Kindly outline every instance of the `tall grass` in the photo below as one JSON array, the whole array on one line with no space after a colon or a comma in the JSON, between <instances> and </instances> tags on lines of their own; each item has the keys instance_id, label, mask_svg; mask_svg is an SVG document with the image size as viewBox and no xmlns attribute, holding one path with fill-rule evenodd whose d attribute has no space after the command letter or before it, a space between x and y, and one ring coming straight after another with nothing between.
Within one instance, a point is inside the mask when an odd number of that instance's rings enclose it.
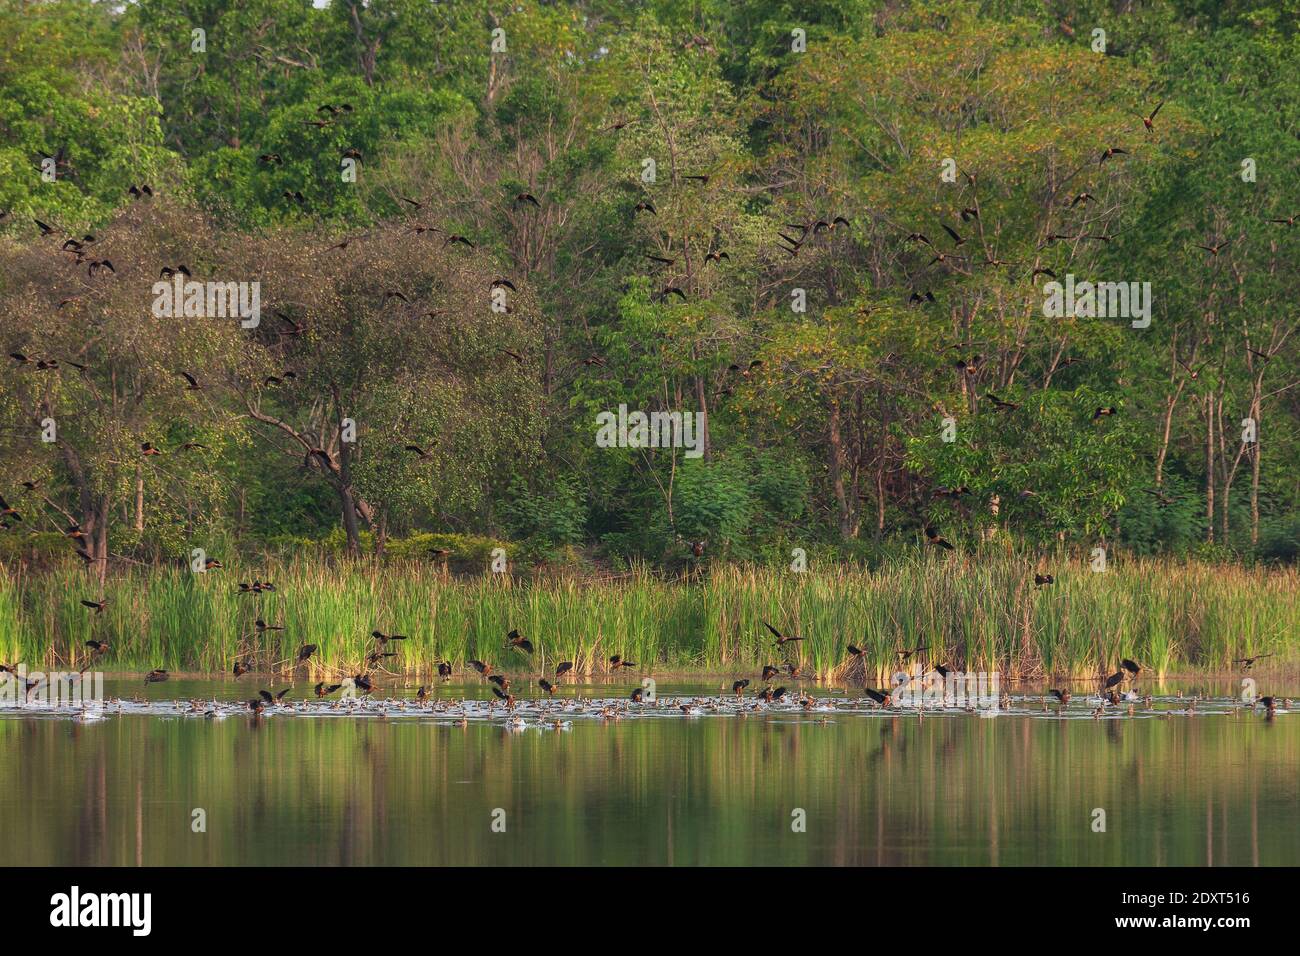
<instances>
[{"instance_id":1,"label":"tall grass","mask_svg":"<svg viewBox=\"0 0 1300 956\"><path fill-rule=\"evenodd\" d=\"M458 666L476 657L508 671L551 671L559 660L573 660L578 674L600 673L613 653L659 671L739 672L765 663L798 662L808 676L883 679L895 666L899 649L929 646L928 658L967 670L997 670L1012 676L1089 676L1127 656L1158 672L1228 669L1235 658L1273 651L1269 664L1294 662L1300 625L1300 572L1186 562L1136 560L1093 574L1086 563L1058 565L1054 586L1034 588L1032 567L1013 559L984 560L953 554L945 560L901 560L870 571L844 565L800 574L746 566L719 566L690 581L665 580L643 570L615 580L548 580L524 584L501 575L454 579L432 565L335 564L304 561L199 574L172 568L135 568L108 579L108 608L96 615L78 602L102 595L81 570L0 571L0 660L50 668L80 666L88 661L87 638L106 640L113 646L97 665L107 670L228 671L234 659L253 659L260 670L286 665L306 642L320 647L301 677L336 675L361 669L375 630L410 636L382 666L417 680L429 676L440 659ZM270 577L278 591L257 596L236 593L236 581ZM537 645L533 657L505 648L505 633L516 627ZM806 639L778 650L762 622ZM286 629L257 634L253 623L259 616ZM861 658L848 658L850 642L866 651Z\"/></svg>"}]
</instances>

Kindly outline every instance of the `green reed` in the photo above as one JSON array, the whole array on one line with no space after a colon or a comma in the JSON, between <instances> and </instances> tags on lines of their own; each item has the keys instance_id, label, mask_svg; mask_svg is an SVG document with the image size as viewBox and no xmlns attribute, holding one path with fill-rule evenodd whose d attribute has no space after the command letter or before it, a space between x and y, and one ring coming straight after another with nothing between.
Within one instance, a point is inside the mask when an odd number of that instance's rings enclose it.
<instances>
[{"instance_id":1,"label":"green reed","mask_svg":"<svg viewBox=\"0 0 1300 956\"><path fill-rule=\"evenodd\" d=\"M882 682L895 669L900 649L927 646L926 658L968 670L997 670L1012 676L1090 676L1128 656L1157 672L1228 669L1235 658L1274 651L1267 666L1293 662L1300 625L1300 571L1172 561L1130 561L1094 574L1084 562L1058 562L1055 585L1035 588L1032 565L1012 557L989 559L958 553L894 561L870 571L844 564L802 574L750 566L719 566L686 580L662 578L643 568L609 580L558 578L524 582L499 575L457 579L435 565L295 561L196 574L177 568L135 568L111 575L103 589L83 571L70 568L39 573L0 569L0 660L48 668L81 666L91 660L84 641L93 637L113 645L98 665L106 670L228 671L235 659L251 661L258 670L289 669L303 643L320 647L298 676L311 679L381 668L417 681L430 677L440 659L459 669L470 659L486 660L500 670L541 674L570 659L579 674L601 673L613 653L637 662L639 670L745 673L763 664L797 663L805 675ZM390 645L399 655L367 666L373 629L410 638ZM532 657L505 647L505 634L516 627L537 646ZM236 581L272 579L278 590L258 596L237 593ZM763 622L804 640L778 648ZM110 599L100 615L80 606L81 597ZM285 630L256 630L257 618ZM851 659L850 642L865 652Z\"/></svg>"}]
</instances>

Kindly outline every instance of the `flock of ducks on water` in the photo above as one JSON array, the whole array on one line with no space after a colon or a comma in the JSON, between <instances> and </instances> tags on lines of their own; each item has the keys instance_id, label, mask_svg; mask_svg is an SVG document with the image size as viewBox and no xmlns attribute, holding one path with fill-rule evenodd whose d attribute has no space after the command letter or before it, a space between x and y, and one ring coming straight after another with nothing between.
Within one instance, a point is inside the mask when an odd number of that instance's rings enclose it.
<instances>
[{"instance_id":1,"label":"flock of ducks on water","mask_svg":"<svg viewBox=\"0 0 1300 956\"><path fill-rule=\"evenodd\" d=\"M358 672L335 682L320 681L313 687L314 700L288 700L291 687L277 691L262 689L245 703L195 700L163 702L109 700L106 706L71 708L80 719L99 719L105 713L182 713L219 719L245 710L258 718L269 712L319 715L337 712L362 716L428 715L452 718L463 725L470 720L505 716L508 726L526 726L525 713L542 723L559 721L555 714L618 719L640 713L743 714L772 710L819 712L848 711L978 712L985 716L1016 711L1007 691L978 705L957 689L950 695L947 685L951 670L941 663L923 663L929 645L896 651L898 664L911 672L897 675L894 688L877 690L863 685L863 697L836 699L772 685L783 673L795 681L803 676L798 661L764 665L758 678L764 686L746 698L752 680L744 676L731 682L730 695L658 698L649 681L633 690L628 698L555 698L560 688L546 677L536 680L543 697L519 699L512 691L513 679L487 662L476 659L466 662L487 684L494 696L483 701L464 698L457 703L435 698L428 686L420 686L413 698L374 698L375 684L369 668L384 666L407 636L374 629L371 634L374 645ZM1125 657L1116 671L1100 681L1096 694L1087 698L1094 719L1107 715L1109 707L1134 717L1139 702L1147 712L1166 717L1181 711L1155 710L1156 697L1138 695L1134 687L1142 666ZM1185 702L1188 716L1202 699L1225 714L1263 706L1268 717L1291 710L1293 701L1270 695L1244 700L1180 695L1159 700ZM1049 699L1055 699L1057 716L1064 716L1074 696L1068 689L1052 688L1038 699L1042 712L1049 712ZM783 632L766 621L762 622L782 656L805 638ZM532 656L536 646L514 628L506 636L505 650ZM305 643L289 663L293 669L308 662L319 648ZM273 583L259 581L239 584L240 593L258 594L275 590ZM241 655L231 669L236 680L254 671L254 660ZM608 674L639 666L616 653L608 658ZM143 676L146 684L163 683L171 677L167 669L155 668ZM92 662L110 648L108 641L86 640ZM435 668L443 684L454 675L450 662L438 661ZM253 624L258 634L285 629L258 617ZM560 661L555 670L555 679L574 674L574 661ZM81 604L98 616L109 601L82 600ZM1248 671L1256 661L1273 654L1259 654L1234 661ZM848 644L849 663L866 658L864 649ZM45 679L26 681L27 701ZM0 663L0 675L17 675L17 667ZM75 684L89 667L89 663L66 678ZM1022 696L1020 713L1029 713L1030 696ZM340 690L344 696L330 700Z\"/></svg>"},{"instance_id":2,"label":"flock of ducks on water","mask_svg":"<svg viewBox=\"0 0 1300 956\"><path fill-rule=\"evenodd\" d=\"M537 697L504 702L497 698L432 698L424 687L414 697L349 696L332 700L287 699L288 689L278 693L262 690L254 701L219 701L214 699L156 700L111 698L102 705L48 706L49 715L92 721L115 715L198 717L217 720L251 713L254 722L270 716L420 718L466 728L471 722L503 723L507 729L570 730L574 717L610 722L627 718L668 717L816 715L818 724L830 723L832 716L874 715L898 717L911 712L919 718L967 713L988 717L1002 715L1072 717L1159 717L1253 714L1261 705L1268 719L1292 710L1294 701L1271 696L1243 702L1230 697L1203 697L1198 694L1139 698L1130 690L1111 711L1108 696L1089 697L1086 702L1092 709L1071 708L1072 694L1054 690L1045 695L1000 693L995 702L955 701L950 698L900 705L892 695L853 697L832 692L818 697L809 692L747 698L737 694L656 696L639 688L629 697Z\"/></svg>"},{"instance_id":3,"label":"flock of ducks on water","mask_svg":"<svg viewBox=\"0 0 1300 956\"><path fill-rule=\"evenodd\" d=\"M202 717L214 720L250 713L255 721L271 715L328 717L425 718L466 728L470 722L503 722L507 729L569 730L574 718L593 718L604 722L641 717L687 717L815 714L823 725L834 715L947 715L970 713L985 717L1002 715L1072 717L1160 717L1254 713L1261 706L1267 719L1294 709L1293 700L1269 696L1246 700L1199 695L1140 696L1132 689L1119 693L1116 682L1104 681L1097 693L1084 696L1085 708L1070 707L1075 698L1068 690L1051 689L1045 694L1012 695L1005 691L987 699L963 698L943 688L936 697L924 694L925 681L948 673L940 666L901 682L891 692L864 688L864 697L851 696L832 689L819 696L805 690L795 694L768 683L762 691L746 697L751 681L744 677L733 682L730 694L661 696L643 685L626 697L556 697L554 685L542 678L543 696L517 698L509 692L510 678L490 683L492 698L437 698L423 685L410 697L375 697L370 679L347 678L336 684L317 683L310 698L289 699L290 687L277 691L262 689L250 701L121 699L112 697L102 705L61 705L56 702L38 710L83 721L99 720L111 715L137 715ZM767 666L762 679L769 681L775 668ZM341 689L345 696L327 699Z\"/></svg>"}]
</instances>

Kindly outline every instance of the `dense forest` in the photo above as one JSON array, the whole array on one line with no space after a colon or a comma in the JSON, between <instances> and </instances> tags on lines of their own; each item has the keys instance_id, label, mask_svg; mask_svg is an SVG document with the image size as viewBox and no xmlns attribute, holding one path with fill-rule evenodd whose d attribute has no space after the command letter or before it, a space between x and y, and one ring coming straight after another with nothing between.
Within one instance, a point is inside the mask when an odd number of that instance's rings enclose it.
<instances>
[{"instance_id":1,"label":"dense forest","mask_svg":"<svg viewBox=\"0 0 1300 956\"><path fill-rule=\"evenodd\" d=\"M733 559L787 561L793 547L864 560L889 550L1002 545L1293 561L1300 555L1300 42L1300 2L744 0L331 0L316 7L306 0L0 0L0 556L103 565L305 547L458 560L500 541L530 560L598 567ZM700 450L598 446L596 416L619 409L703 413ZM158 305L174 282L257 290L257 322ZM1131 296L1079 306L1082 283L1122 283ZM1067 289L1065 308L1052 309L1053 282Z\"/></svg>"}]
</instances>

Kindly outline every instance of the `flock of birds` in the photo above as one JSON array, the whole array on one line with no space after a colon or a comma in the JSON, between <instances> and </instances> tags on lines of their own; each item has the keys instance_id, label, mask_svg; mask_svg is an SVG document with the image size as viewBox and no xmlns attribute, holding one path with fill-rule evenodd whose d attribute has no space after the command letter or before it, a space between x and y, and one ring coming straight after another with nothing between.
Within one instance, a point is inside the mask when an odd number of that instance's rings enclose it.
<instances>
[{"instance_id":1,"label":"flock of birds","mask_svg":"<svg viewBox=\"0 0 1300 956\"><path fill-rule=\"evenodd\" d=\"M1011 712L1029 713L1031 700L1038 700L1044 713L1054 698L1057 716L1065 716L1074 696L1069 689L1052 688L1038 698L1000 693L994 706L982 706L949 685L950 667L927 659L928 644L896 651L898 672L893 688L875 689L863 683L861 697L819 696L802 687L794 693L785 685L773 686L784 673L791 681L803 678L801 665L789 652L805 638L763 622L784 662L764 665L757 677L761 690L750 677L736 677L728 692L714 696L660 697L646 681L624 698L563 697L558 680L577 677L574 661L559 661L552 679L543 676L535 681L540 694L516 697L515 678L491 663L476 658L466 665L484 680L492 695L484 700L463 698L458 702L441 699L432 687L420 685L412 698L376 697L374 668L382 668L409 636L372 630L373 649L365 655L365 665L336 681L317 681L309 698L289 699L292 686L277 690L263 688L244 703L194 700L186 702L109 701L108 710L123 713L185 712L219 719L244 709L259 718L265 714L429 715L467 720L503 718L512 726L525 726L527 715L540 722L564 716L594 716L613 719L645 713L744 714L771 709L812 712L978 712L985 716ZM1124 657L1115 672L1101 679L1095 693L1085 698L1094 719L1112 714L1134 716L1140 703L1146 713L1167 716L1174 711L1156 709L1157 697L1137 694L1136 681L1143 668L1135 661ZM1251 711L1261 706L1269 719L1294 707L1291 700L1269 695L1245 702ZM531 658L537 647L514 628L506 634L503 650ZM76 682L111 645L93 638L86 642L92 660L66 679ZM304 643L288 664L289 674L310 661L320 647ZM608 657L606 675L636 668L638 664L617 653ZM255 672L255 661L241 654L230 668L236 680ZM98 720L105 709L84 704L65 708L75 717ZM1243 705L1228 699L1207 699L1211 709L1200 712L1238 712ZM277 590L271 582L239 583L240 594L260 594ZM172 675L164 668L154 668L143 677L145 685L167 682ZM455 673L450 662L439 660L434 667L441 683L449 683ZM256 635L285 629L258 616L253 626ZM27 680L24 699L30 701L48 677ZM847 645L847 665L865 659L865 651L854 644ZM102 614L108 600L80 600L92 615ZM15 665L0 664L0 676L16 680L19 671ZM1203 697L1159 698L1186 702L1189 716ZM1236 660L1247 671L1270 653ZM58 698L51 695L51 709L59 709Z\"/></svg>"},{"instance_id":2,"label":"flock of birds","mask_svg":"<svg viewBox=\"0 0 1300 956\"><path fill-rule=\"evenodd\" d=\"M975 234L963 234L961 224L981 229L976 174L962 171L973 197L950 222L939 222L947 243L942 248L922 231L911 231L905 239L931 256L923 271L939 267L960 272L973 260L966 246ZM397 645L406 636L372 631L373 646L361 667L336 683L319 682L313 691L320 701L343 689L368 695L374 688L371 670L398 656ZM801 223L786 223L778 232L777 246L793 260L810 242L853 229L850 217L839 213ZM795 699L786 686L772 687L772 681L783 673L793 680L801 676L799 663L787 661L782 666L764 665L753 706L783 705L814 709L825 705L806 693ZM1102 680L1093 716L1138 699L1132 690L1121 697L1122 684L1134 681L1142 668L1135 662L1124 658L1118 671ZM489 709L498 704L508 713L523 705L512 691L512 679L485 661L474 660L467 663L490 687ZM100 272L117 273L111 261L92 255L97 236L69 236L59 249L94 276ZM9 356L18 366L38 372L56 371L64 364L85 373L87 364L14 350ZM301 707L305 702L287 702L288 690L262 690L245 705L254 713ZM323 129L355 114L352 105L322 104L308 125ZM1064 241L1111 241L1116 235L1049 231L1039 249ZM421 223L414 232L444 235L444 246L476 247L472 238ZM63 530L85 564L92 561L81 526L73 520ZM983 355L958 357L953 367L972 384L984 365ZM892 708L896 691L865 688L865 702L880 708ZM654 297L660 301L688 298L679 278L670 278ZM24 519L21 513L0 496L0 530L9 529ZM948 552L955 548L938 529L927 523L923 529L927 545ZM276 314L283 328L275 333L278 339L299 337L306 327L286 315ZM514 629L507 636L506 650L532 655L534 646ZM519 192L511 202L516 209L541 209L543 200L529 192ZM732 685L728 708L744 700L752 679L739 677ZM1131 152L1124 146L1107 146L1097 157L1095 169ZM763 366L761 359L729 366L728 374L748 378ZM907 304L922 307L937 301L931 289L913 288ZM176 369L183 391L200 391L204 385L192 371ZM632 216L658 216L658 210L648 193L632 207ZM936 488L933 496L959 503L971 490L964 487ZM1096 198L1085 187L1067 201L1066 212L1085 207ZM786 634L765 623L781 652L804 638ZM720 266L731 258L727 251L711 246L703 257L703 264ZM107 641L87 640L91 659L76 677L110 649ZM151 199L156 193L149 184L132 184L128 191L131 201ZM1216 238L1197 247L1216 258L1234 239ZM662 271L677 266L676 257L646 253L642 255ZM240 583L240 593L259 594L276 590L271 582ZM1016 411L1020 405L991 393L985 397L1000 412ZM305 643L292 662L294 668L309 662L319 646ZM231 667L236 679L254 671L254 661L242 656ZM184 263L162 266L160 277L192 276ZM297 373L287 370L264 380L267 387L291 383ZM432 702L428 687L419 688L414 705L445 708L446 704ZM549 678L540 678L537 685L546 699L554 699L559 687ZM1119 414L1115 406L1097 406L1091 416L1093 423ZM1041 275L1056 279L1054 270L1035 261L1028 274L1031 281ZM1163 102L1141 118L1145 131L1152 132ZM147 459L162 455L162 450L147 440L140 445L140 455ZM707 186L711 177L701 172L680 176L691 185ZM614 654L608 661L611 672L638 666ZM1052 689L1050 693L1062 709L1072 701L1069 690ZM259 156L260 165L282 166L282 156L270 151ZM160 667L145 675L146 684L167 681L169 673ZM284 629L259 617L253 625L257 634ZM386 290L380 307L392 300L411 302L402 290ZM93 614L100 615L109 601L102 599L81 601ZM450 662L436 662L437 674L444 683L453 677ZM1055 584L1051 572L1034 574L1035 589ZM400 203L419 213L426 201L399 195ZM627 704L649 705L644 688L635 689ZM557 681L574 670L574 662L563 661L553 675ZM692 557L703 557L706 541L687 542ZM497 276L489 288L516 290L510 279ZM329 248L343 251L362 236L346 236ZM1276 712L1277 698L1265 696L1258 701L1270 715ZM35 224L43 237L57 233L56 228L36 218ZM285 191L284 198L300 205L306 203L301 191ZM374 706L352 696L344 706L352 710ZM417 444L406 444L405 451L426 459L429 453ZM945 679L949 669L937 663L925 671ZM907 662L927 648L899 652L901 662ZM1018 266L984 254L985 265ZM1293 228L1296 215L1267 221ZM205 571L223 568L219 559L206 558ZM1247 669L1266 654L1236 661ZM1172 501L1158 488L1152 492L1163 506ZM25 493L36 494L37 481L22 482ZM623 120L606 127L606 131L621 130L629 124ZM848 645L850 659L862 657L862 649ZM602 358L592 354L583 364L604 365ZM359 151L350 148L343 157L361 159ZM1036 498L1033 489L1024 489L1020 498ZM1193 379L1200 373L1179 361ZM187 443L180 450L203 448L199 443ZM446 558L446 550L432 550L432 556ZM684 702L683 710L708 705ZM320 449L314 453L328 461L328 453ZM506 350L513 359L522 363L522 356ZM1254 352L1266 362L1272 355ZM0 671L13 672L9 665L0 665ZM1062 364L1079 361L1065 357Z\"/></svg>"},{"instance_id":3,"label":"flock of birds","mask_svg":"<svg viewBox=\"0 0 1300 956\"><path fill-rule=\"evenodd\" d=\"M936 268L968 275L975 245L982 246L985 266L1026 266L1030 281L1042 276L1055 279L1058 274L1036 254L1033 264L1002 261L985 244L977 186L979 173L960 170L970 191L963 191L960 211L937 224L943 233L934 239L915 228L906 233L905 244L924 251L929 258L918 272L923 275ZM853 219L840 211L781 225L774 244L793 260L811 243L852 231ZM687 302L692 268L688 244L677 255L667 247L640 255L666 276L654 299L662 302L674 298ZM59 250L80 265L86 264L91 277L101 270L116 274L112 262L92 255L98 236L67 236ZM1087 223L1049 227L1037 252L1063 242L1111 242L1118 234L1088 232ZM356 118L358 113L350 103L319 103L315 118L303 123L322 130ZM84 373L86 364L17 350L8 354L20 366L41 373L69 365ZM1134 153L1129 145L1108 145L1066 179L1057 190L1087 170L1099 171L1108 164ZM414 234L443 236L443 246L477 247L473 239L427 222L413 224ZM972 389L986 364L982 354L958 357L952 365ZM1097 201L1091 186L1074 187L1062 207L1067 217ZM730 394L735 376L748 378L764 365L758 360L729 366L719 394ZM280 342L304 334L306 325L282 313L274 313L281 326L273 335ZM526 190L516 193L509 204L516 210L542 210L546 199ZM660 215L644 184L631 210L632 217ZM732 258L712 240L699 262L702 267L720 266ZM954 547L927 519L923 527L926 543L944 551ZM1012 413L1022 405L989 391L983 396L997 413ZM1235 239L1216 237L1196 246L1215 259ZM923 307L937 302L932 289L914 287L907 304ZM175 369L185 391L200 391L205 387L193 370ZM703 172L679 173L676 178L692 187L707 187L713 177ZM80 527L72 521L64 532L78 544L77 553L87 565L95 559L80 543ZM0 498L0 530L9 529L22 517ZM397 194L394 201L414 214L425 210L428 200ZM156 195L151 184L132 184L127 192L131 201L150 200ZM298 375L291 369L264 378L265 388L291 384ZM400 289L385 289L379 307L394 301L411 304L411 297ZM1163 102L1139 117L1146 133L1153 133ZM1091 417L1093 424L1120 414L1118 406L1093 407ZM259 155L258 164L265 168L283 166L284 158L270 150ZM192 276L186 264L162 266L160 277ZM934 497L948 497L958 505L969 488L937 489ZM329 250L346 250L369 233L342 236ZM330 453L320 448L310 452L327 471L334 467ZM497 276L488 283L491 290L517 288L509 278ZM1163 507L1176 500L1158 488L1146 491ZM140 454L149 459L164 453L153 443L142 442ZM1295 226L1298 216L1290 215L1266 219L1287 229ZM602 128L601 133L619 132L633 123L622 118ZM62 231L38 218L33 220L42 237ZM306 202L301 190L284 190L284 199L301 206ZM418 444L406 443L403 450L425 460L430 454ZM1205 364L1193 368L1180 358L1177 363L1195 380ZM1058 368L1084 361L1063 354L1055 364ZM693 557L702 557L705 542L688 542ZM604 366L604 360L594 353L582 361L587 366ZM352 147L342 152L344 158L361 160L361 152ZM502 353L522 365L525 357L504 347ZM1018 498L1029 501L1039 496L1034 489L1023 489ZM1262 361L1270 361L1274 353L1248 349ZM1051 574L1036 577L1035 586L1053 583ZM180 448L185 451L204 447L191 441ZM944 351L970 348L955 344ZM423 313L435 317L444 309ZM61 151L56 161L67 164ZM917 286L909 269L909 284Z\"/></svg>"}]
</instances>

